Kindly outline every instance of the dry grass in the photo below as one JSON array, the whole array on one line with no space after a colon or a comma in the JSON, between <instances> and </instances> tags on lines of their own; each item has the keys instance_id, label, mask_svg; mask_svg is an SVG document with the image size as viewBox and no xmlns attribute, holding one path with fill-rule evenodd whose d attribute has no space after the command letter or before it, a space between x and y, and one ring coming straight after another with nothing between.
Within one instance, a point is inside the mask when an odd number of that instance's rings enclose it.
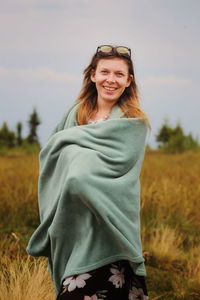
<instances>
[{"instance_id":1,"label":"dry grass","mask_svg":"<svg viewBox=\"0 0 200 300\"><path fill-rule=\"evenodd\" d=\"M23 226L26 230L26 228L35 227L38 222L37 201L37 189L38 167L38 160L36 155L27 156L17 157L12 156L10 157L0 157L0 195L1 199L0 204L0 215L1 219L0 230L6 231L12 229L16 229L20 228L20 232Z\"/></svg>"},{"instance_id":2,"label":"dry grass","mask_svg":"<svg viewBox=\"0 0 200 300\"><path fill-rule=\"evenodd\" d=\"M141 179L142 192L141 193L142 239L148 274L147 281L151 300L159 299L166 300L186 300L200 299L200 224L199 220L200 212L200 153L186 153L174 155L170 155L159 153L147 153L142 170ZM34 259L26 255L25 250L28 239L38 224L37 195L38 160L36 155L13 157L0 157L0 217L1 223L0 230L1 234L0 241L0 299L4 300L11 299L20 300L32 299L42 300L55 298L45 259Z\"/></svg>"},{"instance_id":3,"label":"dry grass","mask_svg":"<svg viewBox=\"0 0 200 300\"><path fill-rule=\"evenodd\" d=\"M186 153L174 155L168 155L160 153L151 153L146 155L145 162L142 171L142 238L147 265L150 265L160 270L167 270L171 279L172 285L171 289L173 292L169 299L200 299L199 262L200 238L200 224L199 220L200 216L200 175L200 153ZM167 297L162 299L168 299Z\"/></svg>"},{"instance_id":4,"label":"dry grass","mask_svg":"<svg viewBox=\"0 0 200 300\"><path fill-rule=\"evenodd\" d=\"M147 245L149 253L151 254L151 256L155 258L157 266L161 268L167 269L168 267L172 268L173 264L177 262L178 260L182 258L183 253L182 251L183 247L183 243L181 235L175 230L174 229L167 226L162 225L161 227L158 227L151 230L151 233L149 241Z\"/></svg>"},{"instance_id":5,"label":"dry grass","mask_svg":"<svg viewBox=\"0 0 200 300\"><path fill-rule=\"evenodd\" d=\"M190 284L192 285L199 286L200 288L200 245L190 249L189 253L186 254L186 262L185 269L189 278L190 278Z\"/></svg>"},{"instance_id":6,"label":"dry grass","mask_svg":"<svg viewBox=\"0 0 200 300\"><path fill-rule=\"evenodd\" d=\"M47 265L45 260L40 258L38 260L28 257L24 257L18 256L14 259L10 259L7 255L1 259L1 263L3 267L3 271L0 274L0 299L31 300L37 300L41 299L46 300L51 300L55 299L55 296L51 281L47 269Z\"/></svg>"}]
</instances>

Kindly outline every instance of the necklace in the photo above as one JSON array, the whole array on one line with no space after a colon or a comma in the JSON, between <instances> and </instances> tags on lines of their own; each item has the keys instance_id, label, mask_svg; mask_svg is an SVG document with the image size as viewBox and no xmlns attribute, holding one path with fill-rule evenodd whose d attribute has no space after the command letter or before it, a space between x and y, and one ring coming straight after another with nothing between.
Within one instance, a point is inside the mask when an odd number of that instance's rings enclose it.
<instances>
[{"instance_id":1,"label":"necklace","mask_svg":"<svg viewBox=\"0 0 200 300\"><path fill-rule=\"evenodd\" d=\"M97 123L103 121L105 121L109 119L110 114L108 115L104 115L103 117L93 120L89 120L88 123L91 124Z\"/></svg>"}]
</instances>

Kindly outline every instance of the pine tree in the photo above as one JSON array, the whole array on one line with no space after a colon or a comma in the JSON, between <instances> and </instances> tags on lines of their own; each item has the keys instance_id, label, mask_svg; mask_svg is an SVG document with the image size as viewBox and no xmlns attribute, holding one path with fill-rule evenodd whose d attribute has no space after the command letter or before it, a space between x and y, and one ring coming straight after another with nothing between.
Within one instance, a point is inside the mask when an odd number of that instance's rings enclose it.
<instances>
[{"instance_id":1,"label":"pine tree","mask_svg":"<svg viewBox=\"0 0 200 300\"><path fill-rule=\"evenodd\" d=\"M22 144L22 134L21 136L22 130L22 123L20 122L18 122L16 126L17 132L17 138L16 139L18 147L19 146Z\"/></svg>"},{"instance_id":2,"label":"pine tree","mask_svg":"<svg viewBox=\"0 0 200 300\"><path fill-rule=\"evenodd\" d=\"M184 132L183 128L181 126L179 122L174 129L171 127L165 122L162 126L158 133L156 137L156 141L159 142L159 148L171 153L180 153L189 150L195 151L200 149L200 146L197 140L194 139L191 133L189 135L185 135Z\"/></svg>"},{"instance_id":3,"label":"pine tree","mask_svg":"<svg viewBox=\"0 0 200 300\"><path fill-rule=\"evenodd\" d=\"M0 147L6 147L10 148L15 146L16 137L14 132L11 131L8 126L6 122L4 122L2 128L0 130Z\"/></svg>"},{"instance_id":4,"label":"pine tree","mask_svg":"<svg viewBox=\"0 0 200 300\"><path fill-rule=\"evenodd\" d=\"M172 129L166 124L164 124L161 128L159 132L156 137L156 141L162 143L163 145L167 143L169 140L172 134Z\"/></svg>"},{"instance_id":5,"label":"pine tree","mask_svg":"<svg viewBox=\"0 0 200 300\"><path fill-rule=\"evenodd\" d=\"M36 109L34 108L33 112L30 116L28 121L29 127L29 134L27 138L28 142L31 143L35 143L39 144L37 133L37 128L41 123L41 122L37 113Z\"/></svg>"}]
</instances>

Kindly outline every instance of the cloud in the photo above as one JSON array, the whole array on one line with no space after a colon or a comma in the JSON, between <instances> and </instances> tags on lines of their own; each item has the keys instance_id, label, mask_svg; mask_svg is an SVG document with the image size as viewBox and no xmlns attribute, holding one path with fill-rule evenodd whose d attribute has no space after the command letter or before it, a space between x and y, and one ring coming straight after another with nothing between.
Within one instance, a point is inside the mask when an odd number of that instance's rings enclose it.
<instances>
[{"instance_id":1,"label":"cloud","mask_svg":"<svg viewBox=\"0 0 200 300\"><path fill-rule=\"evenodd\" d=\"M162 87L167 86L176 87L180 87L184 86L189 85L192 83L192 80L188 78L179 77L174 75L169 75L167 76L151 76L147 77L142 80L142 84L146 85L155 86L160 86Z\"/></svg>"},{"instance_id":2,"label":"cloud","mask_svg":"<svg viewBox=\"0 0 200 300\"><path fill-rule=\"evenodd\" d=\"M17 0L19 1L12 0L8 0L1 3L1 12L2 10L6 11L10 11L22 9L33 8L50 8L54 9L57 8L64 9L62 8L67 8L70 6L78 5L91 4L91 0L67 0L69 1L63 0L27 0Z\"/></svg>"},{"instance_id":3,"label":"cloud","mask_svg":"<svg viewBox=\"0 0 200 300\"><path fill-rule=\"evenodd\" d=\"M81 80L80 79L79 77L69 73L65 72L59 72L53 69L46 67L40 67L29 69L19 69L0 67L0 76L1 80L10 80L8 81L16 80L34 82L50 82L73 83L77 83Z\"/></svg>"},{"instance_id":4,"label":"cloud","mask_svg":"<svg viewBox=\"0 0 200 300\"><path fill-rule=\"evenodd\" d=\"M100 4L97 2L84 0L70 1L62 4L62 9L49 9L46 1L41 1L42 8L36 5L40 2L31 0L31 5L22 5L25 0L21 0L20 10L8 10L1 14L0 25L1 48L0 53L12 53L16 50L16 53L46 53L68 51L74 48L80 52L80 44L84 42L84 51L91 48L91 44L97 43L97 41L116 41L128 38L129 40L130 34L127 28L127 24L123 20L119 21L121 18L121 14L125 8L123 5L111 5L111 2ZM63 2L59 1L58 7ZM112 10L112 19L110 14Z\"/></svg>"}]
</instances>

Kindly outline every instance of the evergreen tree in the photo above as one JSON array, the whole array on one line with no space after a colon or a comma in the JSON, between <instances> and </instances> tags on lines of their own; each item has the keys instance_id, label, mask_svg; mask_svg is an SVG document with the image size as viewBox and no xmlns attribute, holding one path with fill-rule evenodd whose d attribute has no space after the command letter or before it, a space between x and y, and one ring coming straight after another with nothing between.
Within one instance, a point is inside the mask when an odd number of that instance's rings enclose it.
<instances>
[{"instance_id":1,"label":"evergreen tree","mask_svg":"<svg viewBox=\"0 0 200 300\"><path fill-rule=\"evenodd\" d=\"M182 152L189 150L199 150L200 146L197 140L194 139L191 133L189 135L185 135L183 129L180 124L179 122L174 129L171 127L165 122L158 133L156 137L156 141L159 142L159 148L171 153Z\"/></svg>"},{"instance_id":2,"label":"evergreen tree","mask_svg":"<svg viewBox=\"0 0 200 300\"><path fill-rule=\"evenodd\" d=\"M180 124L181 123L178 123L175 128L171 128L171 136L177 136L184 137L184 133L182 128Z\"/></svg>"},{"instance_id":3,"label":"evergreen tree","mask_svg":"<svg viewBox=\"0 0 200 300\"><path fill-rule=\"evenodd\" d=\"M189 149L193 148L191 149L198 149L199 147L199 143L197 138L196 141L190 132L185 138L185 148Z\"/></svg>"},{"instance_id":4,"label":"evergreen tree","mask_svg":"<svg viewBox=\"0 0 200 300\"><path fill-rule=\"evenodd\" d=\"M162 144L166 144L169 140L172 134L172 129L166 124L164 124L161 128L157 136L156 137L156 141L162 143Z\"/></svg>"},{"instance_id":5,"label":"evergreen tree","mask_svg":"<svg viewBox=\"0 0 200 300\"><path fill-rule=\"evenodd\" d=\"M35 143L39 144L37 133L37 128L39 124L40 126L41 122L37 113L36 109L34 108L33 112L30 116L28 121L29 127L29 134L27 138L28 142L31 143Z\"/></svg>"},{"instance_id":6,"label":"evergreen tree","mask_svg":"<svg viewBox=\"0 0 200 300\"><path fill-rule=\"evenodd\" d=\"M10 131L6 122L4 122L2 128L0 130L0 147L14 147L15 145L16 137L14 132Z\"/></svg>"},{"instance_id":7,"label":"evergreen tree","mask_svg":"<svg viewBox=\"0 0 200 300\"><path fill-rule=\"evenodd\" d=\"M21 137L22 129L22 123L20 122L18 122L16 126L17 132L17 138L16 139L18 147L19 146L22 144L22 135Z\"/></svg>"}]
</instances>

